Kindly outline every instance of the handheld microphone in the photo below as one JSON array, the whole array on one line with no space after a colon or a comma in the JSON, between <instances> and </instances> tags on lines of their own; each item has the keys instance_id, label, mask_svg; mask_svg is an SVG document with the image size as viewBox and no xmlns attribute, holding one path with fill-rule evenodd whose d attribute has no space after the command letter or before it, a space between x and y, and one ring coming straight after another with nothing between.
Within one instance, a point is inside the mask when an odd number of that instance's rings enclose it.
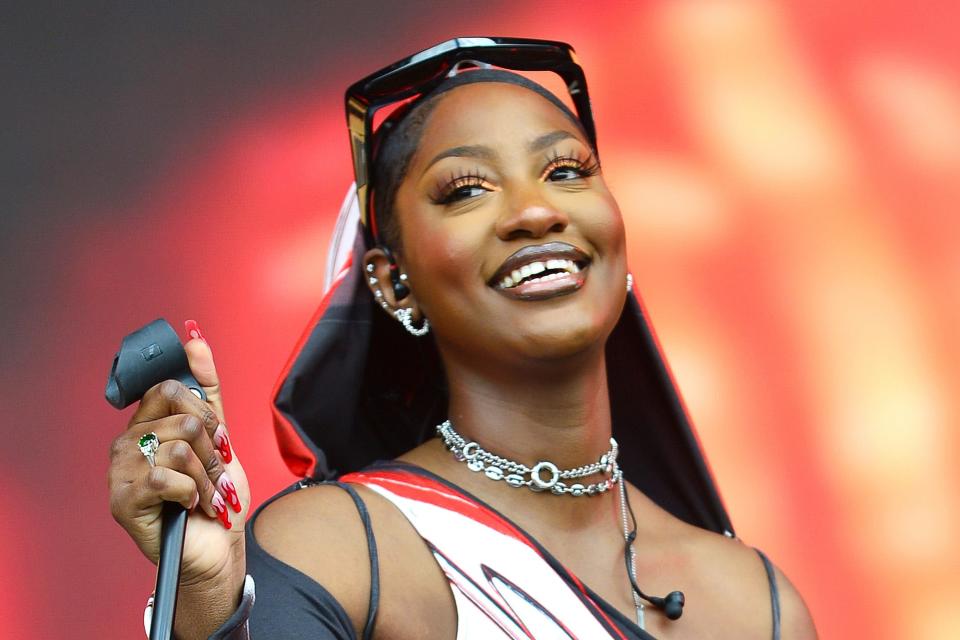
<instances>
[{"instance_id":1,"label":"handheld microphone","mask_svg":"<svg viewBox=\"0 0 960 640\"><path fill-rule=\"evenodd\" d=\"M123 409L141 398L147 390L163 380L174 379L182 383L201 400L206 400L206 394L191 373L186 355L176 333L166 320L158 319L125 337L113 361L105 392L106 400L117 409ZM155 593L149 640L172 640L173 628L183 546L188 515L182 504L165 501L162 508L162 527Z\"/></svg>"},{"instance_id":2,"label":"handheld microphone","mask_svg":"<svg viewBox=\"0 0 960 640\"><path fill-rule=\"evenodd\" d=\"M204 392L190 371L186 355L176 333L167 321L161 318L150 323L124 337L114 359L108 379L105 394L107 401L117 409L122 409L139 400L149 388L164 380L171 379L178 380L200 399L206 400Z\"/></svg>"}]
</instances>

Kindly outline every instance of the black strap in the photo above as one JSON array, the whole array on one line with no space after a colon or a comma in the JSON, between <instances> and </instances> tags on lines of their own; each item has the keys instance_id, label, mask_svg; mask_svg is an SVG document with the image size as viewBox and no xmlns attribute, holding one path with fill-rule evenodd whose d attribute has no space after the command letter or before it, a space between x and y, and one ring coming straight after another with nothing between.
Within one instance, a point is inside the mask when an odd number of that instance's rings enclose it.
<instances>
[{"instance_id":1,"label":"black strap","mask_svg":"<svg viewBox=\"0 0 960 640\"><path fill-rule=\"evenodd\" d=\"M781 632L781 621L779 592L774 567L766 555L758 549L755 549L762 561L767 574L769 585L772 609L773 627L773 632L772 636L773 640L780 640Z\"/></svg>"},{"instance_id":2,"label":"black strap","mask_svg":"<svg viewBox=\"0 0 960 640\"><path fill-rule=\"evenodd\" d=\"M370 585L370 597L367 617L362 636L362 640L372 640L375 622L378 610L380 585L379 576L379 566L377 546L368 511L364 502L353 487L345 483L336 482L335 484L345 490L352 498L359 513L366 535L371 572Z\"/></svg>"}]
</instances>

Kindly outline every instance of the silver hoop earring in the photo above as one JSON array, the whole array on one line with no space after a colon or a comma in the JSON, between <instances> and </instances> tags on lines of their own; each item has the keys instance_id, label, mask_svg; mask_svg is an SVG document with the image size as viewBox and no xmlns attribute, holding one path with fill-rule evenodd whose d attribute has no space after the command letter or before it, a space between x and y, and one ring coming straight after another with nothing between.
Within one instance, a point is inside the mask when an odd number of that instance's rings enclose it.
<instances>
[{"instance_id":1,"label":"silver hoop earring","mask_svg":"<svg viewBox=\"0 0 960 640\"><path fill-rule=\"evenodd\" d=\"M404 327L410 334L419 337L428 333L430 327L428 319L424 318L422 326L419 329L413 326L412 317L412 310L409 308L400 308L393 311L394 316Z\"/></svg>"},{"instance_id":2,"label":"silver hoop earring","mask_svg":"<svg viewBox=\"0 0 960 640\"><path fill-rule=\"evenodd\" d=\"M628 272L626 276L626 289L628 293L632 290L633 286L633 278L632 274Z\"/></svg>"}]
</instances>

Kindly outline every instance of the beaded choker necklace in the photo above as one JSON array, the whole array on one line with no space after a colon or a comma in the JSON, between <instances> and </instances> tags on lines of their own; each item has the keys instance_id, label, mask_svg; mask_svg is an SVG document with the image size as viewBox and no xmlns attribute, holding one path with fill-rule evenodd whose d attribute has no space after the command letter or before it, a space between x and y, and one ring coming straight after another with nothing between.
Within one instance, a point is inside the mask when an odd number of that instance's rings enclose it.
<instances>
[{"instance_id":1,"label":"beaded choker necklace","mask_svg":"<svg viewBox=\"0 0 960 640\"><path fill-rule=\"evenodd\" d=\"M495 455L485 450L476 442L466 440L454 428L450 421L446 420L436 427L436 433L459 461L466 461L467 467L474 472L483 472L490 480L503 481L513 487L525 486L534 491L550 491L556 495L588 496L601 494L613 488L622 479L622 472L617 464L618 446L614 438L610 439L611 448L596 462L572 469L562 470L552 462L540 461L532 467ZM587 484L577 482L569 484L563 480L575 480L599 473L607 474L607 478L598 482Z\"/></svg>"}]
</instances>

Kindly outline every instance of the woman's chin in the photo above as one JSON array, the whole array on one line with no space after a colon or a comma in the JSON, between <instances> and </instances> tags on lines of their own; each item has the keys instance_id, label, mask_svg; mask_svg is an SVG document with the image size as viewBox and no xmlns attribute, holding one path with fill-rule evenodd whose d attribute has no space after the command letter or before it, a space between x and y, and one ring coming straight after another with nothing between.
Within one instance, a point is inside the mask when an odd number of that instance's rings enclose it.
<instances>
[{"instance_id":1,"label":"woman's chin","mask_svg":"<svg viewBox=\"0 0 960 640\"><path fill-rule=\"evenodd\" d=\"M531 326L528 322L520 325L514 339L509 340L511 350L517 355L532 360L540 360L553 361L567 359L594 352L603 348L610 330L594 318L579 318L572 314L565 314L557 318L542 317Z\"/></svg>"}]
</instances>

